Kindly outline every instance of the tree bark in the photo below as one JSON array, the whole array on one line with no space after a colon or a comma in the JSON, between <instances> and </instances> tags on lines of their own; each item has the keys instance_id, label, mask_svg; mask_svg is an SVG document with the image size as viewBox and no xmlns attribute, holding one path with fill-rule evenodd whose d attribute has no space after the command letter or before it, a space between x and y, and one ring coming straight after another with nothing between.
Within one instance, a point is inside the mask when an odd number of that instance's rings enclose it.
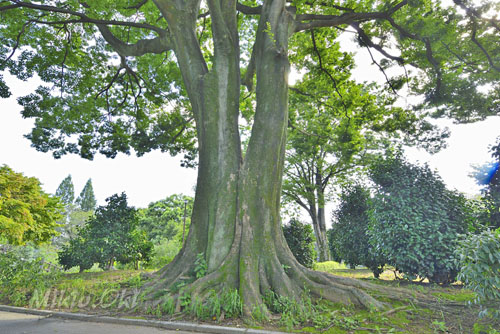
<instances>
[{"instance_id":1,"label":"tree bark","mask_svg":"<svg viewBox=\"0 0 500 334\"><path fill-rule=\"evenodd\" d=\"M322 166L318 166L315 178L316 180L316 192L318 201L317 210L317 228L318 232L317 236L317 240L319 252L319 258L321 262L325 261L329 261L331 259L328 244L326 229L325 204L325 198L323 182L323 176L321 172L323 170Z\"/></svg>"}]
</instances>

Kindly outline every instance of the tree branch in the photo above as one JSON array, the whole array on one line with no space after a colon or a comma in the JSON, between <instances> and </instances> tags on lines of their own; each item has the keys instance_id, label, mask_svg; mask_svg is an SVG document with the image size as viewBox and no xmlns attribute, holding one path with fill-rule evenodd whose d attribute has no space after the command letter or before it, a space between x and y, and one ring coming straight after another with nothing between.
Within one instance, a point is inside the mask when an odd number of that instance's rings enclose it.
<instances>
[{"instance_id":1,"label":"tree branch","mask_svg":"<svg viewBox=\"0 0 500 334\"><path fill-rule=\"evenodd\" d=\"M358 21L358 22L371 20L376 19L386 19L388 16L387 12L358 13L353 12L340 15L327 15L307 14L297 15L295 28L295 32L312 29L320 27L332 27L347 24ZM309 21L307 22L300 22L302 21Z\"/></svg>"},{"instance_id":2,"label":"tree branch","mask_svg":"<svg viewBox=\"0 0 500 334\"><path fill-rule=\"evenodd\" d=\"M165 33L164 29L151 25L144 23L128 22L124 21L110 20L103 20L90 18L90 17L83 13L71 10L70 9L47 5L39 5L34 3L30 3L16 0L9 0L15 4L13 5L0 7L0 11L6 10L5 8L9 9L16 8L28 8L42 11L47 12L55 13L66 14L79 17L81 23L89 23L105 25L127 26L155 31L161 35Z\"/></svg>"},{"instance_id":3,"label":"tree branch","mask_svg":"<svg viewBox=\"0 0 500 334\"><path fill-rule=\"evenodd\" d=\"M262 8L262 6L253 7L244 5L239 3L236 4L236 9L240 12L247 15L257 15L261 14Z\"/></svg>"},{"instance_id":4,"label":"tree branch","mask_svg":"<svg viewBox=\"0 0 500 334\"><path fill-rule=\"evenodd\" d=\"M474 19L472 25L472 30L471 39L473 43L477 45L486 57L488 61L488 62L493 69L500 72L500 67L499 67L494 64L492 59L489 53L477 39L476 37L477 33L477 21L476 23Z\"/></svg>"},{"instance_id":5,"label":"tree branch","mask_svg":"<svg viewBox=\"0 0 500 334\"><path fill-rule=\"evenodd\" d=\"M359 22L354 22L350 24L357 32L359 36L361 41L368 47L369 47L373 48L379 52L387 58L397 61L399 64L403 64L405 60L401 57L391 55L387 52L379 45L374 43L370 38L360 26Z\"/></svg>"},{"instance_id":6,"label":"tree branch","mask_svg":"<svg viewBox=\"0 0 500 334\"><path fill-rule=\"evenodd\" d=\"M96 24L99 30L104 38L113 48L117 52L122 56L139 56L143 55L147 53L152 53L159 54L171 50L172 48L171 42L169 37L165 31L162 32L159 37L153 39L147 40L140 40L134 44L130 44L126 43L115 37L107 26L102 24Z\"/></svg>"}]
</instances>

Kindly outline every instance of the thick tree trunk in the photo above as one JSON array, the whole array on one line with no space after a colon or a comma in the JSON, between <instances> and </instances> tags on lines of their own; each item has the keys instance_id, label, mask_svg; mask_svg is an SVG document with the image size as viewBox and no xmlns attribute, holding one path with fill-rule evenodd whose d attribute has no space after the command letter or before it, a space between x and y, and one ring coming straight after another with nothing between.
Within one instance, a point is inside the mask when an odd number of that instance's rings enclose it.
<instances>
[{"instance_id":1,"label":"thick tree trunk","mask_svg":"<svg viewBox=\"0 0 500 334\"><path fill-rule=\"evenodd\" d=\"M291 14L285 8L285 0L266 1L263 6L255 45L257 85L256 90L257 102L253 128L246 155L242 158L238 128L238 117L240 78L238 39L236 25L236 2L209 0L215 53L213 66L209 71L203 62L192 24L198 11L190 7L194 3L155 0L169 24L174 42L174 48L192 105L198 131L199 155L198 179L191 225L184 247L172 262L160 271L146 289L163 290L169 289L179 281L192 281L194 276L194 262L197 254L203 253L208 265L208 274L186 287L192 296L202 298L210 289L237 288L244 303L244 312L248 316L256 306L262 303L261 295L268 290L297 299L304 288L316 296L340 302L380 307L380 303L354 286L360 287L367 284L311 271L301 266L292 255L283 236L279 212L286 137L288 92L287 77L289 69L287 46Z\"/></svg>"}]
</instances>

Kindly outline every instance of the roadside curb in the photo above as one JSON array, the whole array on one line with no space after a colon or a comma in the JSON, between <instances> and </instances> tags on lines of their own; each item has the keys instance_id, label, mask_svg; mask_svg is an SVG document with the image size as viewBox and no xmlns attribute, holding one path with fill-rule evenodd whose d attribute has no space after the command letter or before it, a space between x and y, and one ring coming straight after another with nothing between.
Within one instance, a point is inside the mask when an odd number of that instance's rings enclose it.
<instances>
[{"instance_id":1,"label":"roadside curb","mask_svg":"<svg viewBox=\"0 0 500 334\"><path fill-rule=\"evenodd\" d=\"M238 328L210 325L181 322L175 322L154 320L136 319L132 319L120 317L115 317L92 315L77 313L59 312L55 311L31 309L4 305L0 305L0 311L20 313L48 317L53 317L65 319L91 322L117 324L125 325L142 326L161 328L171 330L198 332L220 334L241 334L245 333L252 334L285 334L282 332L243 328Z\"/></svg>"}]
</instances>

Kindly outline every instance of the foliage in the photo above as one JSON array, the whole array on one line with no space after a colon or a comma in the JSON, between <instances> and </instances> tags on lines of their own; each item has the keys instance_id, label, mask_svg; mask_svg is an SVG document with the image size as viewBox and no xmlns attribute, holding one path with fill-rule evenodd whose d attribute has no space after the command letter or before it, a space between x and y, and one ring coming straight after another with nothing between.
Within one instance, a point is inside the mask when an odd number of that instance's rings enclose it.
<instances>
[{"instance_id":1,"label":"foliage","mask_svg":"<svg viewBox=\"0 0 500 334\"><path fill-rule=\"evenodd\" d=\"M70 175L68 175L61 183L56 191L56 196L60 197L64 204L64 215L62 219L57 222L61 225L57 229L59 235L51 240L56 246L60 247L71 239L76 238L77 230L78 227L83 226L93 213L93 209L90 211L83 211L80 206L74 203L74 186Z\"/></svg>"},{"instance_id":2,"label":"foliage","mask_svg":"<svg viewBox=\"0 0 500 334\"><path fill-rule=\"evenodd\" d=\"M60 198L62 202L66 205L73 204L75 198L74 191L74 186L72 180L71 175L68 175L61 183L58 187L56 191L55 195Z\"/></svg>"},{"instance_id":3,"label":"foliage","mask_svg":"<svg viewBox=\"0 0 500 334\"><path fill-rule=\"evenodd\" d=\"M82 211L94 211L95 208L97 203L94 193L91 179L89 179L86 183L80 194L76 200L75 202L79 207Z\"/></svg>"},{"instance_id":4,"label":"foliage","mask_svg":"<svg viewBox=\"0 0 500 334\"><path fill-rule=\"evenodd\" d=\"M348 265L352 267L359 265L363 265L369 268L377 279L382 271L386 261L381 253L374 248L369 239L370 205L370 194L368 190L359 185L354 185L345 188L340 197L340 205L334 212L334 219L330 236L334 254L344 261Z\"/></svg>"},{"instance_id":5,"label":"foliage","mask_svg":"<svg viewBox=\"0 0 500 334\"><path fill-rule=\"evenodd\" d=\"M484 210L479 218L483 225L494 229L496 228L500 228L500 154L500 137L499 137L496 144L490 147L490 151L494 162L492 162L477 166L473 166L474 171L471 175L482 188L482 193L481 204L484 206Z\"/></svg>"},{"instance_id":6,"label":"foliage","mask_svg":"<svg viewBox=\"0 0 500 334\"><path fill-rule=\"evenodd\" d=\"M186 219L186 236L189 229L193 203L193 198L188 196L175 194L170 196L165 199L155 202L150 203L147 208L138 210L138 220L139 228L147 233L148 238L157 245L162 239L172 240L175 238L182 240L182 235L184 216Z\"/></svg>"},{"instance_id":7,"label":"foliage","mask_svg":"<svg viewBox=\"0 0 500 334\"><path fill-rule=\"evenodd\" d=\"M370 173L371 178L376 185L376 192L371 213L370 239L376 251L381 253L387 260L387 264L394 266L397 270L412 278L416 276L427 278L432 282L445 283L451 282L455 279L457 272L456 257L454 253L457 243L457 235L465 232L467 228L461 196L446 189L445 185L438 175L427 166L421 166L410 164L399 154L394 155L390 154L384 159L380 158L374 164Z\"/></svg>"},{"instance_id":8,"label":"foliage","mask_svg":"<svg viewBox=\"0 0 500 334\"><path fill-rule=\"evenodd\" d=\"M490 220L489 225L493 228L500 228L500 138L499 136L497 144L492 146L491 149L492 157L497 161L493 168L490 172L491 176L484 192L484 197L489 203L490 216Z\"/></svg>"},{"instance_id":9,"label":"foliage","mask_svg":"<svg viewBox=\"0 0 500 334\"><path fill-rule=\"evenodd\" d=\"M182 245L180 240L175 239L171 240L167 239L160 239L155 241L153 250L153 254L151 259L147 266L151 268L160 268L171 262L181 249Z\"/></svg>"},{"instance_id":10,"label":"foliage","mask_svg":"<svg viewBox=\"0 0 500 334\"><path fill-rule=\"evenodd\" d=\"M33 177L25 177L23 174L15 172L5 165L0 168L0 237L6 238L9 243L16 244L23 244L29 241L32 241L38 244L50 241L53 236L57 235L56 227L58 226L56 222L62 217L62 207L58 198L47 194L42 191L39 180Z\"/></svg>"},{"instance_id":11,"label":"foliage","mask_svg":"<svg viewBox=\"0 0 500 334\"><path fill-rule=\"evenodd\" d=\"M153 254L153 249L154 245L147 237L146 232L136 229L134 229L130 234L129 239L126 245L126 252L122 253L117 256L117 260L122 263L132 263L135 265L135 269L138 270L139 268L139 263L142 262L147 263L151 261Z\"/></svg>"},{"instance_id":12,"label":"foliage","mask_svg":"<svg viewBox=\"0 0 500 334\"><path fill-rule=\"evenodd\" d=\"M496 301L500 300L500 229L495 232L488 230L478 234L470 234L460 242L457 252L459 259L460 270L458 277L467 287L476 293L475 303L482 304L486 304L484 308L481 312L481 315L489 314L500 318L500 312L497 308L492 309L488 309L487 304L488 301Z\"/></svg>"},{"instance_id":13,"label":"foliage","mask_svg":"<svg viewBox=\"0 0 500 334\"><path fill-rule=\"evenodd\" d=\"M28 255L29 249L22 247L16 247L16 248L0 250L0 301L6 301L18 306L25 306L28 297L36 290L43 291L50 288L57 280L59 276L59 271L41 257L40 256L34 257Z\"/></svg>"},{"instance_id":14,"label":"foliage","mask_svg":"<svg viewBox=\"0 0 500 334\"><path fill-rule=\"evenodd\" d=\"M311 269L316 259L316 252L314 246L314 242L315 240L312 228L310 225L302 223L295 219L291 219L288 224L283 226L283 230L284 236L290 249L299 263Z\"/></svg>"},{"instance_id":15,"label":"foliage","mask_svg":"<svg viewBox=\"0 0 500 334\"><path fill-rule=\"evenodd\" d=\"M86 233L84 229L79 228L76 237L70 240L68 244L63 245L61 250L58 255L58 262L62 265L63 269L68 270L75 266L79 266L80 272L90 269L98 259L95 251L88 242L84 239L82 235Z\"/></svg>"},{"instance_id":16,"label":"foliage","mask_svg":"<svg viewBox=\"0 0 500 334\"><path fill-rule=\"evenodd\" d=\"M137 230L138 222L135 209L128 206L125 192L120 195L116 194L106 199L108 205L98 207L94 216L89 219L84 227L79 228L77 237L70 241L69 245L64 248L60 255L60 259L61 263L66 269L77 264L80 265L80 270L89 268L93 262L97 262L104 269L109 269L116 259L123 263L134 262L137 266L139 261L145 261L150 259L150 254L152 250L152 245L148 240L145 233Z\"/></svg>"},{"instance_id":17,"label":"foliage","mask_svg":"<svg viewBox=\"0 0 500 334\"><path fill-rule=\"evenodd\" d=\"M290 58L295 65L296 70L304 74L290 91L288 141L283 186L283 198L285 202L292 202L304 209L311 217L321 261L326 261L327 245L325 214L325 205L332 196L332 184L339 185L345 183L369 163L369 154L386 144L389 140L422 146L433 152L440 149L448 133L439 129L423 119L422 113L393 106L394 98L382 87L373 83L357 83L352 75L352 69L355 65L351 53L343 52L338 45L331 45L331 41L338 37L339 32L329 29L317 29L308 34L293 36ZM332 91L332 84L336 88Z\"/></svg>"},{"instance_id":18,"label":"foliage","mask_svg":"<svg viewBox=\"0 0 500 334\"><path fill-rule=\"evenodd\" d=\"M206 262L204 253L198 253L195 262L195 266L194 270L196 278L197 279L198 279L205 276L207 272L207 264Z\"/></svg>"}]
</instances>

